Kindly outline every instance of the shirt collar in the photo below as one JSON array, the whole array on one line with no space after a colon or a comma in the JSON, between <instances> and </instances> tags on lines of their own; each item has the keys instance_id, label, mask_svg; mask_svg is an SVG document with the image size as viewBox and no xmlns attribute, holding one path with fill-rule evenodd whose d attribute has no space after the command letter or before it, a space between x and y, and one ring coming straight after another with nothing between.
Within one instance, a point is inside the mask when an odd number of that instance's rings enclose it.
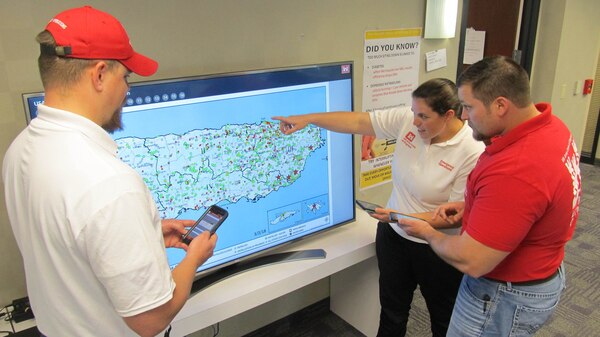
<instances>
[{"instance_id":1,"label":"shirt collar","mask_svg":"<svg viewBox=\"0 0 600 337\"><path fill-rule=\"evenodd\" d=\"M35 126L36 121L50 123L72 131L81 133L84 136L100 146L111 154L116 157L118 147L116 143L105 130L95 123L84 117L68 111L54 108L41 104L38 107L38 113L37 117L33 119L31 123Z\"/></svg>"},{"instance_id":2,"label":"shirt collar","mask_svg":"<svg viewBox=\"0 0 600 337\"><path fill-rule=\"evenodd\" d=\"M519 125L504 135L492 138L492 143L486 147L485 151L490 154L494 154L501 151L508 146L540 128L543 127L551 122L552 115L551 111L552 109L550 103L539 103L535 105L537 110L541 112L541 114Z\"/></svg>"}]
</instances>

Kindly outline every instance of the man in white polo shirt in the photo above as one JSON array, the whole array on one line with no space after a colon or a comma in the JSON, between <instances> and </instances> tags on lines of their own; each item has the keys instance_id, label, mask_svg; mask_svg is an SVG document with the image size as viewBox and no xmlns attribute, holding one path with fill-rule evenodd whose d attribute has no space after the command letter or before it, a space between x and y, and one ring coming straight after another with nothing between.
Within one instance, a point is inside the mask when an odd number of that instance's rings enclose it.
<instances>
[{"instance_id":1,"label":"man in white polo shirt","mask_svg":"<svg viewBox=\"0 0 600 337\"><path fill-rule=\"evenodd\" d=\"M107 133L120 128L121 109L129 87L127 79L131 71L145 77L154 74L158 66L156 62L134 51L121 24L109 14L87 6L64 11L53 18L37 38L40 45L39 69L45 92L45 103L39 106L38 115L14 141L5 155L2 171L8 214L15 237L24 261L28 293L38 328L46 336L154 336L164 330L188 298L196 269L211 256L216 242L216 236L200 235L187 246L181 242L181 235L193 221L161 220L151 194L139 175L116 157L117 146ZM171 272L166 257L165 246L187 249L185 259Z\"/></svg>"}]
</instances>

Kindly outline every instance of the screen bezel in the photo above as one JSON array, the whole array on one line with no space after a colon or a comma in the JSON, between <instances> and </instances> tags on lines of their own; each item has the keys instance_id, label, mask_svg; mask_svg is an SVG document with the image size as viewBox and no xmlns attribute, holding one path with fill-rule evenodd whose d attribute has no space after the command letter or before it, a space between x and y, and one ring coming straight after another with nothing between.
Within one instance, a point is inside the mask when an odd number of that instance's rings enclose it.
<instances>
[{"instance_id":1,"label":"screen bezel","mask_svg":"<svg viewBox=\"0 0 600 337\"><path fill-rule=\"evenodd\" d=\"M177 82L221 78L287 71L334 66L350 65L350 110L354 110L354 65L353 61L343 61L339 62L335 62L284 67L259 69L235 72L209 74L205 75L176 77L163 79L134 82L130 83L130 87L165 84ZM354 206L356 190L355 185L355 153L354 136L351 136L350 142L351 159L351 171L352 215L349 219L311 233L275 245L264 249L196 272L196 279L209 274L216 273L221 269L262 256L266 255L284 247L326 232L352 222L356 221L356 209ZM30 123L32 119L37 115L37 110L32 112L31 104L43 102L43 92L34 92L22 94L27 123Z\"/></svg>"}]
</instances>

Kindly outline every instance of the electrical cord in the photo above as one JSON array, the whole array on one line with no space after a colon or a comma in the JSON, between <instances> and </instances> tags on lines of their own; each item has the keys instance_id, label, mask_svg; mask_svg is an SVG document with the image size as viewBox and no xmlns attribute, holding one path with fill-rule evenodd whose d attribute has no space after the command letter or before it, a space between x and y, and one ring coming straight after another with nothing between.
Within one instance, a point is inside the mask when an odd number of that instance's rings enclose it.
<instances>
[{"instance_id":1,"label":"electrical cord","mask_svg":"<svg viewBox=\"0 0 600 337\"><path fill-rule=\"evenodd\" d=\"M7 305L0 309L0 314L1 312L1 311L5 311L5 313L0 315L0 317L6 316L6 318L4 318L4 320L9 322L11 326L12 332L8 331L1 331L3 332L7 332L10 334L14 334L15 332L15 328L12 319L11 313L8 309L8 308L14 306L12 305Z\"/></svg>"},{"instance_id":2,"label":"electrical cord","mask_svg":"<svg viewBox=\"0 0 600 337\"><path fill-rule=\"evenodd\" d=\"M2 317L6 315L9 315L8 307L13 306L11 305L7 305L0 309L0 317ZM4 313L2 313L2 311L7 311Z\"/></svg>"}]
</instances>

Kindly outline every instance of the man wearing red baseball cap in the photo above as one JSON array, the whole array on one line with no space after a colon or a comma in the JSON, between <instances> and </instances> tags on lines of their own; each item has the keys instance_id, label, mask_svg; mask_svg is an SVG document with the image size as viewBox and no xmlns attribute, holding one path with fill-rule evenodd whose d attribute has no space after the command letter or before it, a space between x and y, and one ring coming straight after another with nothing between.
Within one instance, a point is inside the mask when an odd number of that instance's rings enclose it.
<instances>
[{"instance_id":1,"label":"man wearing red baseball cap","mask_svg":"<svg viewBox=\"0 0 600 337\"><path fill-rule=\"evenodd\" d=\"M158 63L134 51L125 30L115 17L88 6L65 11L53 17L37 38L40 45L39 69L45 92L45 102L38 107L38 115L12 143L5 156L2 169L8 214L16 240L23 257L29 297L39 330L46 336L154 336L166 328L188 298L196 269L212 255L217 238L206 233L197 237L188 246L180 241L186 227L194 223L190 220L161 220L150 191L136 172L117 158L117 146L107 133L120 128L121 110L129 88L127 78L131 72L148 77L156 72ZM187 250L186 258L171 272L164 247L177 247Z\"/></svg>"}]
</instances>

